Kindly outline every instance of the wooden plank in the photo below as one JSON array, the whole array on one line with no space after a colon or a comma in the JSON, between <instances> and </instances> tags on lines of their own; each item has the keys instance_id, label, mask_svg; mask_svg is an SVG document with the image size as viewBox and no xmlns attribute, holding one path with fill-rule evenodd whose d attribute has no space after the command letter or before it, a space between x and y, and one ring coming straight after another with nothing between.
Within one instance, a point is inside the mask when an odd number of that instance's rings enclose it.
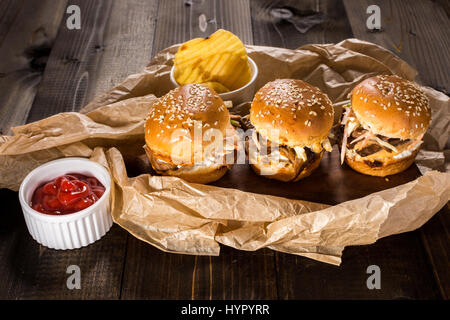
<instances>
[{"instance_id":1,"label":"wooden plank","mask_svg":"<svg viewBox=\"0 0 450 320\"><path fill-rule=\"evenodd\" d=\"M128 76L144 69L151 59L152 48L158 1L156 0L145 1L139 0L128 0L124 1L114 1L109 23L106 28L102 43L94 48L100 50L102 54L95 71L90 72L92 86L88 92L86 101L90 101L96 96L101 94L122 81Z\"/></svg>"},{"instance_id":2,"label":"wooden plank","mask_svg":"<svg viewBox=\"0 0 450 320\"><path fill-rule=\"evenodd\" d=\"M252 253L242 252L223 247L220 257L200 257L170 254L164 253L130 236L127 253L123 284L122 299L147 298L223 299L228 298L245 299L243 298L276 299L274 265L274 255L272 251L264 250ZM252 44L249 2L241 0L225 1L179 1L160 1L158 12L153 54L173 44L183 42L194 37L205 36L219 28L231 30L245 42ZM207 23L206 29L200 29L199 18L203 14Z\"/></svg>"},{"instance_id":3,"label":"wooden plank","mask_svg":"<svg viewBox=\"0 0 450 320\"><path fill-rule=\"evenodd\" d=\"M49 249L40 245L32 239L28 232L24 221L20 214L20 207L8 213L7 221L13 221L4 226L12 230L16 230L16 235L2 234L1 239L5 238L9 245L0 247L1 268L3 277L0 292L0 299L118 299L120 292L120 286L127 235L126 231L115 225L102 239L87 247L75 250L69 250L65 251ZM69 276L66 269L73 264L79 267L81 272L81 289L68 290L66 282ZM8 194L3 189L0 193L4 195Z\"/></svg>"},{"instance_id":4,"label":"wooden plank","mask_svg":"<svg viewBox=\"0 0 450 320\"><path fill-rule=\"evenodd\" d=\"M441 295L446 300L450 299L450 256L449 258L450 250L450 207L447 205L428 222L422 227L420 231L426 250L431 262L433 273L438 284Z\"/></svg>"},{"instance_id":5,"label":"wooden plank","mask_svg":"<svg viewBox=\"0 0 450 320\"><path fill-rule=\"evenodd\" d=\"M233 0L229 1L216 1L216 5L218 14L217 14L215 19L217 20L218 28L226 29L237 35L243 42L243 43L251 45L254 43L253 38L253 34L252 27L250 23L250 18L251 14L250 9L249 0Z\"/></svg>"},{"instance_id":6,"label":"wooden plank","mask_svg":"<svg viewBox=\"0 0 450 320\"><path fill-rule=\"evenodd\" d=\"M3 42L11 27L17 15L21 9L23 5L23 1L1 0L0 3L0 46Z\"/></svg>"},{"instance_id":7,"label":"wooden plank","mask_svg":"<svg viewBox=\"0 0 450 320\"><path fill-rule=\"evenodd\" d=\"M110 285L115 283L120 284L122 272L122 264L115 261L123 261L124 251L119 248L125 248L126 232L119 227L115 226L107 233L103 239L88 247L75 250L61 251L54 250L43 247L33 240L27 230L16 193L2 188L0 192L0 200L3 205L2 216L2 223L0 227L0 271L2 275L2 280L0 284L0 299L24 299L33 298L64 299L95 298L112 299L118 297L120 286ZM66 285L67 278L71 275L66 273L67 267L71 265L76 265L80 267L81 273L81 290L69 290Z\"/></svg>"},{"instance_id":8,"label":"wooden plank","mask_svg":"<svg viewBox=\"0 0 450 320\"><path fill-rule=\"evenodd\" d=\"M344 2L354 35L358 38L379 44L393 52L417 69L419 73L419 78L424 84L450 95L450 71L448 67L450 63L450 37L447 36L450 29L450 20L442 3L429 0L423 1L412 1L402 0L390 1L386 0L354 1L344 0ZM365 13L368 6L373 4L378 5L381 10L381 32L368 32L366 25L366 20L369 16Z\"/></svg>"},{"instance_id":9,"label":"wooden plank","mask_svg":"<svg viewBox=\"0 0 450 320\"><path fill-rule=\"evenodd\" d=\"M65 21L61 24L55 44L53 48L37 95L27 121L32 122L43 118L49 115L64 111L77 111L85 104L93 81L93 75L97 70L100 59L103 53L100 49L103 45L106 25L111 14L112 1L102 0L98 1L81 0L71 2L72 5L79 5L81 13L81 30L68 30Z\"/></svg>"},{"instance_id":10,"label":"wooden plank","mask_svg":"<svg viewBox=\"0 0 450 320\"><path fill-rule=\"evenodd\" d=\"M316 43L335 43L351 36L351 30L343 7L341 1L329 0L322 1L316 0L299 1L291 0L276 1L264 0L251 0L251 8L253 31L254 44L288 48L293 49L297 48L305 44Z\"/></svg>"},{"instance_id":11,"label":"wooden plank","mask_svg":"<svg viewBox=\"0 0 450 320\"><path fill-rule=\"evenodd\" d=\"M280 299L395 299L399 298L426 299L440 297L439 289L433 277L433 272L420 239L420 231L417 231L383 239L372 245L346 248L342 257L343 263L339 268L307 259L275 252L278 284L277 291ZM237 188L246 191L318 202L323 202L333 205L403 184L413 180L421 174L415 165L404 171L387 179L362 175L345 165L341 167L337 147L332 152L325 154L319 167L308 177L298 182L286 184L282 182L269 180L263 177L255 175L247 165L235 165L230 172L213 185L232 188L240 181L244 181ZM365 284L367 279L366 268L373 264L380 266L382 270L382 290L368 290ZM438 236L430 240L430 246L445 246L445 233L437 232ZM447 255L440 255L439 264L443 267L448 264ZM420 290L426 284L426 289Z\"/></svg>"},{"instance_id":12,"label":"wooden plank","mask_svg":"<svg viewBox=\"0 0 450 320\"><path fill-rule=\"evenodd\" d=\"M107 88L126 75L137 71L146 65L150 58L155 11L157 6L157 1L146 1L128 0L126 1L82 1L70 3L79 5L81 9L82 23L81 30L67 30L64 19L61 24L53 51L44 74L29 120L35 120L59 112L77 110L83 105L82 101ZM33 241L29 235L22 218L17 225L16 237L9 238L9 244L0 250L2 261L10 262L4 267L5 283L5 290L0 290L0 295L11 299L32 298L54 298L119 299L128 233L116 225L101 241L82 249L70 251L58 251L44 248ZM80 266L82 274L82 290L67 290L66 285L66 267L72 264ZM19 216L20 207L10 211Z\"/></svg>"},{"instance_id":13,"label":"wooden plank","mask_svg":"<svg viewBox=\"0 0 450 320\"><path fill-rule=\"evenodd\" d=\"M122 293L121 299L242 299L277 299L276 288L272 251L262 250L255 252L243 252L226 247L222 247L221 255L217 257L182 255L165 253L133 237L130 237L124 274Z\"/></svg>"},{"instance_id":14,"label":"wooden plank","mask_svg":"<svg viewBox=\"0 0 450 320\"><path fill-rule=\"evenodd\" d=\"M176 1L160 1L157 13L157 21L155 31L153 48L152 49L152 56L154 56L160 51L174 44L183 42L190 39L190 32L188 26L189 17L190 13L191 1L186 1L178 0Z\"/></svg>"},{"instance_id":15,"label":"wooden plank","mask_svg":"<svg viewBox=\"0 0 450 320\"><path fill-rule=\"evenodd\" d=\"M29 236L19 212L18 201L6 201L15 195L2 189L0 196L4 203L9 203L12 208L7 208L7 212L15 213L6 217L6 225L0 226L0 240L5 240L6 246L0 246L0 261L8 261L0 266L0 271L5 279L0 286L0 298L119 298L121 293L118 284L123 273L120 264L127 255L121 298L204 298L275 298L298 297L326 297L423 298L439 297L438 289L430 275L430 267L425 259L418 234L413 231L411 239L401 235L382 240L374 245L347 249L344 253L344 264L340 269L305 259L282 254L276 255L277 275L274 266L274 254L267 250L250 253L223 248L221 257L197 257L166 254L132 237L126 253L126 232L116 227L103 239L92 246L74 251L60 252L40 247ZM79 88L69 85L66 93L77 91L87 99L119 78L122 74L108 74L101 62L110 53L110 63L114 63L114 51L128 50L120 47L120 39L112 36L117 32L112 17L120 18L115 9L118 4L114 2L108 22L95 20L101 25L90 29L96 31L94 37L103 39L78 64L78 68L89 73L88 86ZM184 1L173 2L161 1L158 13L158 28L154 43L162 50L164 43L171 44L189 39L192 33L198 32L192 20L176 24L177 19L189 18L194 11L194 16L214 12L210 4L192 2L183 16L167 10L175 9L184 13ZM68 75L79 76L78 70L72 66L71 56L80 56L84 47L77 53L68 57L69 61L63 65L54 53L46 71L47 84L58 85L59 81L72 81ZM216 11L221 15L228 11L228 18L224 16L211 18L218 26L226 28L240 28L234 33L252 34L248 25L249 17L232 16L233 9L222 2L216 4ZM49 94L45 86L38 92L46 97L36 104L49 112L39 111L35 119L64 110L72 110L74 101L56 94ZM369 264L380 264L383 279L388 281L381 291L363 291L367 275L364 267ZM64 269L70 264L78 264L82 271L82 291L68 291L65 286L67 276ZM83 45L92 48L91 41L82 37L71 37L60 30L69 45L72 41L82 41ZM139 21L142 16L136 11L129 14ZM442 238L430 239L430 245L435 246ZM164 18L176 20L174 24L165 25ZM180 28L191 26L187 37ZM288 46L292 45L290 35L283 38ZM44 103L59 105L53 109L45 107ZM113 39L110 45L104 45L109 35ZM307 32L316 32L320 25L312 28ZM48 80L51 75L58 78L52 82ZM441 256L440 264L445 266L445 259ZM278 289L275 284L276 278L280 279ZM227 19L234 25L227 27L226 23ZM61 67L57 73L53 63ZM329 37L326 33L319 33L321 37ZM145 59L144 54L139 53L139 59ZM138 62L129 69L140 67ZM142 32L140 27L136 27L136 32ZM11 237L11 229L17 235ZM343 278L336 281L337 274ZM115 48L108 54L108 48ZM127 27L132 21L126 21ZM97 74L95 70L104 70ZM244 6L247 1L240 1ZM193 5L195 10L189 11ZM313 6L311 10L318 10Z\"/></svg>"},{"instance_id":16,"label":"wooden plank","mask_svg":"<svg viewBox=\"0 0 450 320\"><path fill-rule=\"evenodd\" d=\"M183 42L196 37L205 37L219 28L223 28L231 31L239 37L244 43L249 44L253 43L250 20L250 9L248 0L232 0L224 1L214 0L210 1L200 0L177 0L175 1L160 1L158 12L158 18L152 56L163 49L175 44ZM200 27L199 16L204 15L201 21L206 21L206 27Z\"/></svg>"},{"instance_id":17,"label":"wooden plank","mask_svg":"<svg viewBox=\"0 0 450 320\"><path fill-rule=\"evenodd\" d=\"M299 181L290 183L274 180L269 180L263 176L256 175L249 165L245 164L239 165L234 165L230 172L220 179L211 185L227 188L237 188L243 191L314 202L325 203L331 205L335 205L346 201L363 197L372 193L395 187L413 180L420 176L418 168L414 165L400 173L389 177L387 180L381 177L374 177L358 173L345 164L341 167L340 160L339 148L336 145L331 153L325 152L318 168L309 176Z\"/></svg>"},{"instance_id":18,"label":"wooden plank","mask_svg":"<svg viewBox=\"0 0 450 320\"><path fill-rule=\"evenodd\" d=\"M49 66L46 70L42 85L47 91L41 91L33 106L28 122L38 120L45 116L46 112L50 114L63 111L77 111L96 96L111 88L129 75L143 69L150 61L154 30L156 9L158 5L158 0L144 1L137 0L117 1L106 0L98 1L81 0L72 4L80 5L82 22L81 30L69 30L65 28L61 28L56 45L49 60Z\"/></svg>"},{"instance_id":19,"label":"wooden plank","mask_svg":"<svg viewBox=\"0 0 450 320\"><path fill-rule=\"evenodd\" d=\"M349 247L344 250L342 265L338 267L330 266L314 261L285 254L277 254L278 290L280 294L280 299L430 299L439 299L440 296L417 231L413 233L398 235L382 239L371 245L356 247ZM375 289L369 290L366 283L368 278L372 273L368 274L366 269L371 265L376 265L380 267L381 283L381 289Z\"/></svg>"},{"instance_id":20,"label":"wooden plank","mask_svg":"<svg viewBox=\"0 0 450 320\"><path fill-rule=\"evenodd\" d=\"M1 0L0 8L0 93L0 133L6 134L10 133L10 128L24 123L27 117L37 91L37 87L41 80L43 71L65 9L66 1L36 0L27 1Z\"/></svg>"},{"instance_id":21,"label":"wooden plank","mask_svg":"<svg viewBox=\"0 0 450 320\"><path fill-rule=\"evenodd\" d=\"M279 253L276 253L276 262L279 297L283 299L296 299L395 298L432 298L440 296L438 288L435 284L418 231L381 240L370 246L348 248L344 251L343 264L339 267L334 267L306 259ZM353 36L342 1L307 1L303 2L287 1L255 1L251 2L255 44L264 45L275 45L291 48L296 48L304 44L337 42ZM318 170L303 182L303 187L288 189L281 184L269 189L276 195L282 195L294 198L299 195L306 200L334 204L362 196L406 182L418 176L417 168L411 168L402 174L390 177L389 181L363 176L346 167L333 171L334 164L329 164L335 160L332 154L324 157ZM386 280L383 290L368 290L366 286L366 268L371 264L378 264L382 269L382 273ZM308 179L316 181L323 179L330 181L329 185L336 189L350 191L328 194L316 184L308 183ZM255 187L262 192L268 192L267 188L259 187L256 181L246 188ZM428 287L424 290L420 290L423 285ZM303 30L310 25L310 30ZM292 17L287 18L291 12ZM339 168L338 163L335 168Z\"/></svg>"},{"instance_id":22,"label":"wooden plank","mask_svg":"<svg viewBox=\"0 0 450 320\"><path fill-rule=\"evenodd\" d=\"M345 5L353 31L356 37L379 44L391 50L418 70L419 74L418 80L427 85L448 94L450 93L450 72L448 67L450 63L450 39L447 34L450 27L450 21L448 17L448 2L420 1L405 1L401 0L393 1L378 0L374 1L352 1L344 0ZM450 223L450 216L441 212L423 227L420 232L432 266L435 277L443 297L448 299L449 295L450 278L448 254L450 246L450 239L448 235L448 227ZM365 26L368 15L364 13L369 4L376 4L381 8L382 32L368 32Z\"/></svg>"},{"instance_id":23,"label":"wooden plank","mask_svg":"<svg viewBox=\"0 0 450 320\"><path fill-rule=\"evenodd\" d=\"M59 251L45 248L34 241L29 234L22 217L16 229L16 233L10 246L5 251L6 256L4 261L9 261L4 274L7 291L0 293L10 299L45 298L53 297L58 299L81 298L106 298L113 299L119 297L123 263L123 257L125 253L127 235L122 229L115 227L100 241L86 248L70 251ZM56 92L61 96L65 95L70 96L70 91L57 91L65 88L53 88L52 84L64 83L69 78L65 72L64 68L58 69L55 59L50 58L30 114L29 119L36 120L36 114L40 117L45 117L58 112L67 110L64 104L53 103L55 98L51 93ZM67 30L65 20L62 20L54 48L54 57L64 50L64 46L76 48L82 51L84 48L82 43L77 41L75 34L79 34L81 39L89 37L93 29L87 28L72 32L72 38L66 34ZM69 265L78 265L81 270L81 290L68 290L66 285L67 275L66 270ZM81 7L82 21L82 26L92 24L92 20L97 19L97 15L85 16L87 12L98 13L102 9L97 1L99 7L95 8L84 0L83 2L75 3ZM21 209L15 209L12 213L20 216ZM32 112L39 106L39 112ZM39 100L47 104L39 104ZM24 15L23 20L28 18ZM109 260L113 256L113 260Z\"/></svg>"},{"instance_id":24,"label":"wooden plank","mask_svg":"<svg viewBox=\"0 0 450 320\"><path fill-rule=\"evenodd\" d=\"M3 204L2 213L2 222L0 226L0 271L3 276L0 285L0 299L9 299L14 298L14 291L17 286L21 282L20 277L20 273L17 277L17 270L13 267L12 258L14 255L17 247L16 243L23 228L23 218L21 215L21 210L17 195L15 192L4 189L0 189L0 200Z\"/></svg>"}]
</instances>

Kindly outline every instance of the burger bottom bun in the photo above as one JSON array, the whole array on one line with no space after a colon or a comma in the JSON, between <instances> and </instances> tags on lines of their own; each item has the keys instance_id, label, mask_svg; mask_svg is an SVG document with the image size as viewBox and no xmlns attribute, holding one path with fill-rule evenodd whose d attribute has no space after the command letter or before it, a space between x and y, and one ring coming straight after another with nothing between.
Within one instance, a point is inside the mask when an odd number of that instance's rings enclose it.
<instances>
[{"instance_id":1,"label":"burger bottom bun","mask_svg":"<svg viewBox=\"0 0 450 320\"><path fill-rule=\"evenodd\" d=\"M296 168L293 164L279 169L273 174L266 174L262 175L261 162L251 164L253 171L257 174L267 178L272 179L279 180L285 182L295 182L308 176L318 167L323 156L323 152L322 152L299 173L300 168Z\"/></svg>"},{"instance_id":2,"label":"burger bottom bun","mask_svg":"<svg viewBox=\"0 0 450 320\"><path fill-rule=\"evenodd\" d=\"M159 174L169 176L175 176L185 180L192 183L196 183L205 184L216 181L223 177L229 169L228 166L198 166L194 167L190 166L186 166L186 169L182 168L175 170L160 171L153 169Z\"/></svg>"},{"instance_id":3,"label":"burger bottom bun","mask_svg":"<svg viewBox=\"0 0 450 320\"><path fill-rule=\"evenodd\" d=\"M302 170L300 174L298 175L294 181L294 182L307 177L316 169L317 169L320 164L321 160L323 156L323 152L321 152L319 156L312 162Z\"/></svg>"},{"instance_id":4,"label":"burger bottom bun","mask_svg":"<svg viewBox=\"0 0 450 320\"><path fill-rule=\"evenodd\" d=\"M419 148L409 156L401 159L388 158L383 162L381 166L376 167L372 167L367 164L362 160L356 160L351 158L346 155L345 162L354 170L363 174L374 176L384 177L389 175L393 175L401 172L405 170L411 166L414 162L416 156L419 150Z\"/></svg>"}]
</instances>

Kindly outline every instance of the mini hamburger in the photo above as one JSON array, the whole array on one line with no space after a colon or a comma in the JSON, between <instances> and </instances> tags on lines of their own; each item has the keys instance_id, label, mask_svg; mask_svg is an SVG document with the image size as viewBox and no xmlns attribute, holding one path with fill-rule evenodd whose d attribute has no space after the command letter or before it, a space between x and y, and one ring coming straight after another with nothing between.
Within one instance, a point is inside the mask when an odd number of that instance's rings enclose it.
<instances>
[{"instance_id":1,"label":"mini hamburger","mask_svg":"<svg viewBox=\"0 0 450 320\"><path fill-rule=\"evenodd\" d=\"M382 177L395 174L405 170L413 163L422 142L422 138L431 122L431 113L427 97L416 84L396 76L381 75L369 78L360 83L352 90L351 99L351 105L347 105L344 111L341 123L341 129L343 133L341 148L341 162L345 161L353 169L364 174Z\"/></svg>"},{"instance_id":2,"label":"mini hamburger","mask_svg":"<svg viewBox=\"0 0 450 320\"><path fill-rule=\"evenodd\" d=\"M226 173L230 166L226 156L230 153L234 154L235 146L235 129L231 126L229 113L222 100L214 90L206 86L197 84L189 84L174 89L158 100L152 107L145 124L145 150L153 169L159 174L179 177L190 182L199 183L208 183L218 180Z\"/></svg>"},{"instance_id":3,"label":"mini hamburger","mask_svg":"<svg viewBox=\"0 0 450 320\"><path fill-rule=\"evenodd\" d=\"M317 88L301 80L287 79L279 79L268 83L257 92L252 103L250 111L250 122L254 130L248 140L246 147L250 163L254 171L269 178L285 181L297 181L311 174L319 165L325 150L330 152L332 148L328 138L329 132L333 125L334 111L331 101L327 96Z\"/></svg>"}]
</instances>

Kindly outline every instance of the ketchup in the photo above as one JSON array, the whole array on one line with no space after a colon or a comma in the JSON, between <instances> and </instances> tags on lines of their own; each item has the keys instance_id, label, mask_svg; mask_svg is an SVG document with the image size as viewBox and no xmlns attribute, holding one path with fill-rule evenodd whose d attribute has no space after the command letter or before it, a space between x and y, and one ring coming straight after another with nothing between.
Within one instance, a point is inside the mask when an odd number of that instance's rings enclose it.
<instances>
[{"instance_id":1,"label":"ketchup","mask_svg":"<svg viewBox=\"0 0 450 320\"><path fill-rule=\"evenodd\" d=\"M86 176L81 174L71 173L59 177L43 184L34 191L31 203L31 207L35 210L42 213L52 215L63 215L77 212L87 208L96 202L105 193L105 188L98 179L94 177Z\"/></svg>"}]
</instances>

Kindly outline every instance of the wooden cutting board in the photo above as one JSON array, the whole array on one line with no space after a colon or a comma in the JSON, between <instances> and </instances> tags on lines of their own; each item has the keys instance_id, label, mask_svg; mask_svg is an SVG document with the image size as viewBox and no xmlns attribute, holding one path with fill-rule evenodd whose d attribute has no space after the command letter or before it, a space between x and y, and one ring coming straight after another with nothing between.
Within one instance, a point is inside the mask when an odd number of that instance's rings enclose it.
<instances>
[{"instance_id":1,"label":"wooden cutting board","mask_svg":"<svg viewBox=\"0 0 450 320\"><path fill-rule=\"evenodd\" d=\"M331 153L325 152L319 167L308 177L296 182L283 182L257 175L248 164L233 165L232 169L219 180L210 184L219 187L239 189L243 191L309 201L334 205L350 200L359 198L412 181L421 175L415 163L405 171L385 178L365 175L358 173L345 164L341 166L338 146L335 145ZM138 158L124 156L128 175L132 177L146 172L156 176L144 154Z\"/></svg>"},{"instance_id":2,"label":"wooden cutting board","mask_svg":"<svg viewBox=\"0 0 450 320\"><path fill-rule=\"evenodd\" d=\"M332 153L325 152L319 167L308 177L297 182L283 182L256 175L249 165L234 165L232 169L221 179L212 184L213 185L228 188L235 188L244 191L309 201L323 203L333 205L346 201L366 196L372 193L395 187L402 184L412 181L420 176L420 172L415 164L414 164L404 172L384 178L365 175L358 173L345 164L341 166L338 147L334 146Z\"/></svg>"}]
</instances>

